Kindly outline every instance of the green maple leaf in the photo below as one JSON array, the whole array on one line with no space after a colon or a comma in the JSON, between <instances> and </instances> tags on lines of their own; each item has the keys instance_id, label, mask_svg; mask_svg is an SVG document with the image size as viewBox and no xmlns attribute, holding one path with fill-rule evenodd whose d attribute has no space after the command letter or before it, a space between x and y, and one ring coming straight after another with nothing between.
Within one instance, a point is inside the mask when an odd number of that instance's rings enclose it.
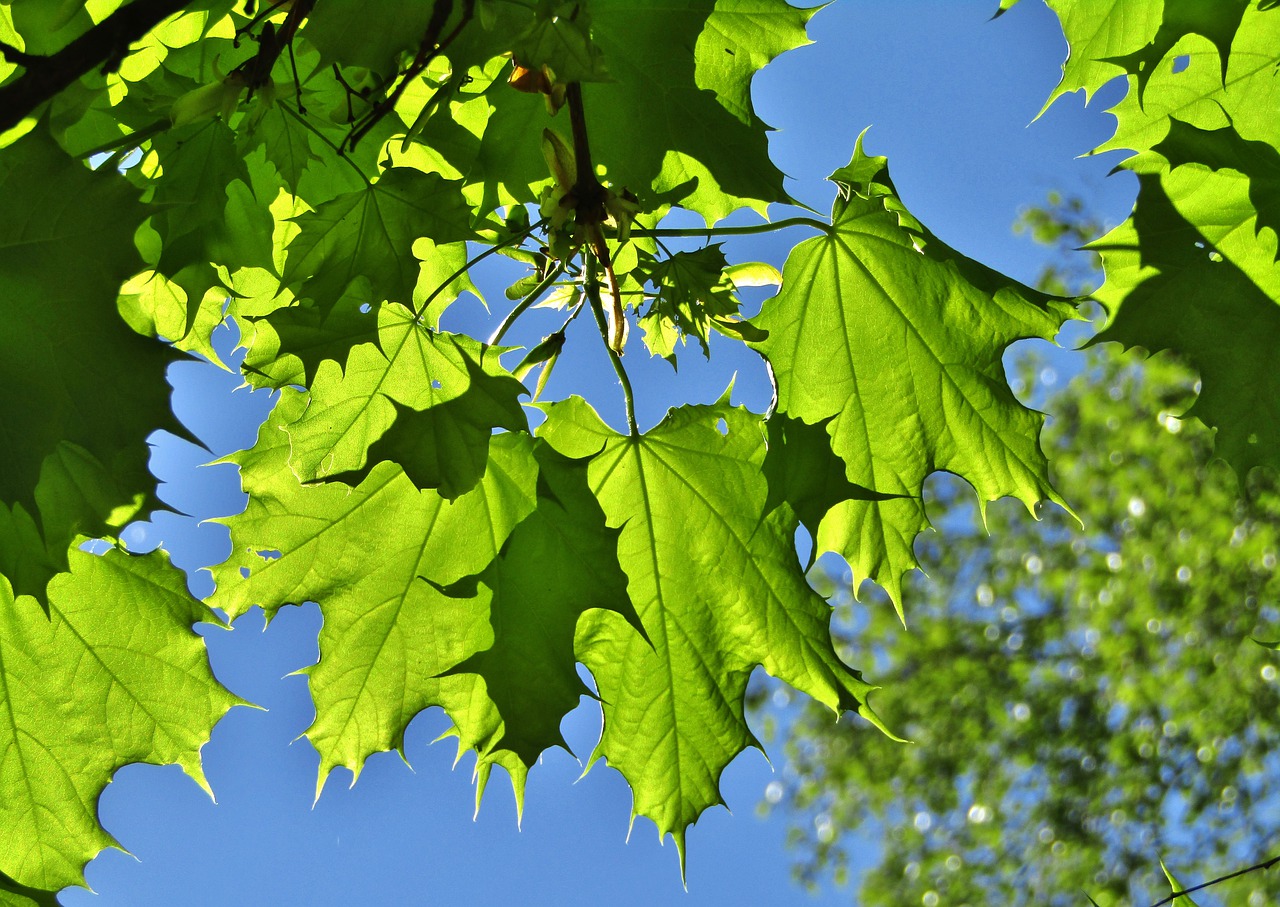
<instances>
[{"instance_id":1,"label":"green maple leaf","mask_svg":"<svg viewBox=\"0 0 1280 907\"><path fill-rule=\"evenodd\" d=\"M214 120L163 133L153 140L152 149L160 161L161 175L148 183L155 211L150 224L158 233L162 244L158 260L151 263L186 292L188 314L185 335L194 323L207 291L221 284L212 263L216 262L233 272L242 267L273 268L272 217L250 188L251 176L243 158L236 153L234 133L220 121Z\"/></svg>"},{"instance_id":2,"label":"green maple leaf","mask_svg":"<svg viewBox=\"0 0 1280 907\"><path fill-rule=\"evenodd\" d=\"M588 484L586 463L566 459L541 442L533 450L539 465L537 508L514 529L497 559L471 583L472 595L487 601L492 643L449 670L451 682L469 680L472 687L447 706L461 745L480 752L478 799L490 764L503 764L515 783L518 799L522 798L525 774L546 748L556 745L569 749L559 730L563 719L589 691L577 674L574 641L580 617L592 608L615 612L638 628L639 622L627 596L627 579L617 562L617 530L606 528L605 517Z\"/></svg>"},{"instance_id":3,"label":"green maple leaf","mask_svg":"<svg viewBox=\"0 0 1280 907\"><path fill-rule=\"evenodd\" d=\"M593 611L582 620L576 651L595 677L605 714L604 733L592 759L604 757L625 776L634 791L634 813L651 817L662 836L671 833L683 855L685 831L706 808L722 803L718 785L722 770L746 747L759 745L744 722L743 701L748 677L756 665L838 711L855 710L875 721L865 701L872 687L836 657L829 634L829 605L807 585L794 550L795 514L785 505L765 513L769 490L762 471L766 445L759 417L725 403L677 408L657 427L637 438L615 434L579 397L549 405L540 435L568 457L590 457L589 480L611 527L619 528L618 561L628 578L628 593L648 638L617 613Z\"/></svg>"},{"instance_id":4,"label":"green maple leaf","mask_svg":"<svg viewBox=\"0 0 1280 907\"><path fill-rule=\"evenodd\" d=\"M471 211L460 192L460 184L410 168L398 167L386 171L377 181L361 190L345 193L320 205L316 210L293 218L301 229L289 244L282 284L293 289L299 298L311 298L320 306L332 305L340 298L354 279L363 278L370 282L370 294L375 300L410 301L419 276L420 262L411 251L415 240L426 237L437 243L461 242L472 238Z\"/></svg>"},{"instance_id":5,"label":"green maple leaf","mask_svg":"<svg viewBox=\"0 0 1280 907\"><path fill-rule=\"evenodd\" d=\"M1202 391L1188 413L1218 429L1214 450L1243 474L1256 465L1280 465L1280 382L1272 365L1280 334L1280 266L1276 260L1276 234L1270 230L1258 231L1257 216L1250 201L1251 180L1231 171L1212 171L1201 165L1185 165L1166 172L1141 175L1138 203L1131 219L1093 245L1102 253L1108 279L1096 296L1111 311L1111 320L1096 339L1143 347L1152 352L1171 348L1201 372Z\"/></svg>"},{"instance_id":6,"label":"green maple leaf","mask_svg":"<svg viewBox=\"0 0 1280 907\"><path fill-rule=\"evenodd\" d=\"M900 607L902 574L916 565L911 542L928 524L920 497L923 480L936 469L951 471L972 483L981 505L1008 494L1032 507L1044 498L1066 506L1048 483L1047 465L1038 440L1043 417L1019 404L1005 381L1001 355L1009 344L1028 337L1051 339L1073 311L1070 303L1033 292L954 252L932 236L904 209L890 184L884 158L865 156L860 139L851 164L831 176L840 186L830 234L800 243L787 258L780 294L767 302L753 323L770 334L756 346L771 363L777 381L778 411L810 424L830 419L831 448L845 461L850 482L901 498L881 501L849 501L834 508L821 525L816 542L819 551L837 551L851 563L857 583L868 576L886 588Z\"/></svg>"},{"instance_id":7,"label":"green maple leaf","mask_svg":"<svg viewBox=\"0 0 1280 907\"><path fill-rule=\"evenodd\" d=\"M572 1L563 3L542 2L534 20L515 40L512 47L514 59L526 68L537 70L544 66L550 69L558 82L576 82L609 81L609 76L601 50L591 38L590 4Z\"/></svg>"},{"instance_id":8,"label":"green maple leaf","mask_svg":"<svg viewBox=\"0 0 1280 907\"><path fill-rule=\"evenodd\" d=\"M127 181L113 171L92 171L67 155L39 128L8 148L0 162L0 191L12 213L0 223L0 305L0 378L7 390L0 405L0 422L6 427L0 447L0 501L21 505L29 515L40 511L50 551L64 550L75 533L98 534L112 522L110 512L149 496L156 482L148 471L146 437L159 427L183 434L171 413L164 369L178 357L171 348L132 332L117 312L117 292L122 282L142 266L131 237L148 213ZM81 476L94 487L83 487L81 499L99 503L95 518L79 506L59 515L50 496L39 506L37 488L48 458L56 457L68 442L98 465Z\"/></svg>"},{"instance_id":9,"label":"green maple leaf","mask_svg":"<svg viewBox=\"0 0 1280 907\"><path fill-rule=\"evenodd\" d=\"M1216 48L1220 79L1225 78L1232 41L1249 4L1248 0L1226 0L1207 4L1199 0L1166 0L1160 5L1143 0L1050 0L1049 5L1058 15L1070 49L1060 82L1046 102L1046 108L1063 94L1083 89L1086 100L1108 80L1127 73L1135 77L1140 98L1161 63L1182 39L1192 34L1205 38Z\"/></svg>"},{"instance_id":10,"label":"green maple leaf","mask_svg":"<svg viewBox=\"0 0 1280 907\"><path fill-rule=\"evenodd\" d=\"M316 600L325 615L319 663L307 671L318 715L306 735L321 753L320 785L336 765L358 772L369 754L400 747L407 723L422 709L441 704L466 728L468 708L490 713L478 700L474 677L439 676L492 643L487 601L447 594L443 588L480 573L496 558L513 531L536 507L538 469L527 434L509 433L495 437L484 479L474 488L451 503L434 491L419 491L393 463L381 462L354 488L338 483L301 486L288 470L289 443L281 427L294 419L306 402L303 395L286 391L253 450L235 455L250 502L245 514L227 519L236 553L213 573L219 586L211 601L234 617L259 604L271 615L282 605ZM467 732L466 741L484 735Z\"/></svg>"},{"instance_id":11,"label":"green maple leaf","mask_svg":"<svg viewBox=\"0 0 1280 907\"><path fill-rule=\"evenodd\" d=\"M474 487L486 470L490 441L496 428L512 431L528 430L528 423L518 398L527 393L523 385L498 365L496 351L491 351L483 357L484 366L469 357L463 360L471 382L459 397L419 410L397 403L395 423L369 448L369 463L389 460L398 463L418 488L437 488L446 499L452 499Z\"/></svg>"},{"instance_id":12,"label":"green maple leaf","mask_svg":"<svg viewBox=\"0 0 1280 907\"><path fill-rule=\"evenodd\" d=\"M211 616L187 593L185 576L170 565L163 553L136 557L114 549L99 557L72 549L69 573L59 574L49 585L47 615L32 596L14 597L8 583L0 580L0 700L5 703L0 729L0 821L5 829L5 846L0 851L0 872L24 885L51 890L83 882L82 865L115 841L99 826L96 814L98 797L116 769L131 762L176 763L208 792L198 754L218 719L240 701L217 683L209 669L203 642L190 626Z\"/></svg>"},{"instance_id":13,"label":"green maple leaf","mask_svg":"<svg viewBox=\"0 0 1280 907\"><path fill-rule=\"evenodd\" d=\"M344 66L360 66L382 76L392 75L398 68L397 62L401 54L419 45L438 4L438 0L386 0L373 4L352 0L326 0L311 12L301 33L320 51L322 67L334 63Z\"/></svg>"},{"instance_id":14,"label":"green maple leaf","mask_svg":"<svg viewBox=\"0 0 1280 907\"><path fill-rule=\"evenodd\" d=\"M613 81L584 84L583 91L593 155L612 185L629 187L650 208L663 199L677 202L715 222L743 205L763 212L769 202L788 200L780 173L767 157L767 126L755 116L748 98L753 73L779 53L806 43L805 26L813 10L798 10L779 0L697 0L678 9L626 0L597 0L590 4L592 35ZM481 209L491 209L508 200L536 201L533 186L549 178L538 141L543 129L555 126L541 98L515 91L499 79L480 98L460 106L485 119L480 142L450 159L468 182L486 187ZM434 147L434 127L428 127L421 139ZM644 129L645 141L636 141L637 129Z\"/></svg>"},{"instance_id":15,"label":"green maple leaf","mask_svg":"<svg viewBox=\"0 0 1280 907\"><path fill-rule=\"evenodd\" d=\"M378 344L381 301L372 298L368 281L356 280L337 302L321 305L305 302L271 308L265 316L253 319L254 332L243 367L254 383L264 386L311 385L321 364L327 360L344 364L352 348L363 343ZM421 269L418 290L414 295L415 308L421 310L429 293L433 297L421 320L428 328L437 329L442 312L464 292L479 293L463 269L467 256L466 243L454 243L427 249L429 241L422 240L418 245L426 256ZM273 283L267 293L258 294L257 303L276 289Z\"/></svg>"},{"instance_id":16,"label":"green maple leaf","mask_svg":"<svg viewBox=\"0 0 1280 907\"><path fill-rule=\"evenodd\" d=\"M1112 315L1099 340L1177 352L1200 371L1204 389L1189 412L1217 429L1216 452L1242 471L1277 462L1276 446L1280 439L1272 350L1280 332L1280 286L1276 267L1277 179L1280 137L1272 111L1280 97L1273 70L1280 59L1280 15L1255 6L1238 16L1232 4L1211 37L1191 36L1168 53L1186 54L1190 63L1178 73L1163 64L1152 73L1139 100L1133 92L1116 107L1117 135L1099 150L1123 147L1140 151L1123 165L1140 176L1139 202L1131 219L1098 242L1108 279L1097 295ZM1230 43L1223 79L1221 48ZM1228 43L1226 26L1238 26Z\"/></svg>"},{"instance_id":17,"label":"green maple leaf","mask_svg":"<svg viewBox=\"0 0 1280 907\"><path fill-rule=\"evenodd\" d=\"M1045 103L1045 110L1060 96L1079 90L1084 91L1086 101L1106 82L1127 72L1117 58L1140 51L1149 44L1159 29L1162 21L1160 5L1138 0L1049 0L1049 6L1058 16L1069 47L1068 57L1063 66L1062 78Z\"/></svg>"},{"instance_id":18,"label":"green maple leaf","mask_svg":"<svg viewBox=\"0 0 1280 907\"><path fill-rule=\"evenodd\" d=\"M646 332L645 341L651 352L675 364L674 338L680 335L697 338L705 355L709 356L708 337L714 318L735 315L738 309L733 284L725 275L727 263L720 244L712 244L694 251L681 251L661 260L646 255L636 270L636 276L656 289L657 293L639 322Z\"/></svg>"},{"instance_id":19,"label":"green maple leaf","mask_svg":"<svg viewBox=\"0 0 1280 907\"><path fill-rule=\"evenodd\" d=\"M1225 79L1232 42L1244 14L1250 4L1249 0L1220 0L1209 5L1199 0L1165 0L1159 27L1149 43L1139 50L1112 59L1134 76L1141 94L1158 65L1186 34L1196 34L1208 39L1218 50L1221 76Z\"/></svg>"},{"instance_id":20,"label":"green maple leaf","mask_svg":"<svg viewBox=\"0 0 1280 907\"><path fill-rule=\"evenodd\" d=\"M516 399L525 390L497 361L501 349L489 348L465 336L434 332L420 326L408 310L392 303L379 310L379 345L362 344L352 348L344 368L330 360L322 362L311 385L311 402L305 414L286 429L292 444L291 467L303 482L362 470L372 447L404 414L408 420L382 446L404 455L411 475L428 486L448 485L455 493L465 489L467 476L476 477L471 465L482 466L482 454L494 427L518 429L527 425ZM429 441L431 449L412 450L408 445ZM445 412L435 411L457 399L459 405ZM447 462L457 454L473 462Z\"/></svg>"}]
</instances>

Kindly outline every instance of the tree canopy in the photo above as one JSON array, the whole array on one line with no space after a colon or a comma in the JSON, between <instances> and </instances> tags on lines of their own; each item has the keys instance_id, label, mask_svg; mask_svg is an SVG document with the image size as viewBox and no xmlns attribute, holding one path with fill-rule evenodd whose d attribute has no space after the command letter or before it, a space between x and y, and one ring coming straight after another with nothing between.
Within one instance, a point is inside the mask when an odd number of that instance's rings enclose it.
<instances>
[{"instance_id":1,"label":"tree canopy","mask_svg":"<svg viewBox=\"0 0 1280 907\"><path fill-rule=\"evenodd\" d=\"M744 717L747 678L757 665L835 713L853 712L892 735L870 704L876 664L848 665L832 642L830 606L808 581L793 542L800 526L909 613L902 579L917 568L916 537L929 525L921 489L938 470L966 479L980 509L999 498L1073 506L1054 486L1039 437L1043 418L1012 393L1001 358L1014 340L1054 337L1082 300L1035 291L947 247L903 205L884 159L858 144L834 174L830 215L793 209L751 101L752 76L777 56L804 43L813 11L775 0L693 0L673 7L609 0L438 0L423 3L9 0L0 5L0 314L0 424L0 828L0 898L48 904L111 839L97 822L96 797L121 764L176 763L203 784L198 751L219 718L240 701L214 679L194 625L315 600L324 614L319 662L308 672L321 777L401 745L408 721L430 705L447 710L461 749L476 752L479 792L497 765L522 795L527 774L582 694L599 696L606 723L595 751L629 781L635 807L682 851L686 828L719 799L720 772L755 740ZM1215 453L1243 475L1280 466L1280 394L1271 365L1280 327L1275 198L1280 13L1266 0L1198 4L1129 0L1052 0L1072 51L1055 97L1124 76L1130 83L1109 148L1128 148L1142 187L1133 217L1098 242L1108 276L1097 294L1110 316L1098 339L1179 354L1203 385L1185 416L1212 428ZM159 427L182 433L169 407L165 368L191 354L217 359L210 335L228 317L243 333L245 381L280 395L253 448L235 455L249 505L226 521L234 547L207 601L195 600L163 551L137 554L118 541L123 527L160 506L145 439ZM712 332L760 354L776 384L773 404L760 414L721 400L682 406L642 432L624 355L705 356ZM440 316L469 285L469 269L495 253L528 267L508 292L509 314L490 337L444 330ZM582 397L540 400L550 369L588 344L605 351L627 411L625 432L609 426ZM810 229L782 269L731 260L720 240L788 226ZM536 305L559 308L564 325L522 353L502 345L510 326ZM780 285L755 318L740 314L744 289ZM707 227L670 226L677 210Z\"/></svg>"}]
</instances>

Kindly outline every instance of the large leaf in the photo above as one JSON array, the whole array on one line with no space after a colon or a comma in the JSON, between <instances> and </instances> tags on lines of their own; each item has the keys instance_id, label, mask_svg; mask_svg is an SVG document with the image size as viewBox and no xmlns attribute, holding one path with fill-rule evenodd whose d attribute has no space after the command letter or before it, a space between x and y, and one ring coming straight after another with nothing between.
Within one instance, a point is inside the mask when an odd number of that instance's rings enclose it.
<instances>
[{"instance_id":1,"label":"large leaf","mask_svg":"<svg viewBox=\"0 0 1280 907\"><path fill-rule=\"evenodd\" d=\"M1188 413L1217 429L1216 452L1243 473L1258 465L1280 466L1280 378L1273 365L1280 338L1280 275L1274 230L1266 229L1259 233L1248 178L1234 171L1212 171L1202 165L1183 165L1163 175L1144 175L1134 217L1093 245L1103 254L1108 280L1097 296L1113 313L1097 340L1143 347L1149 351L1174 350L1200 371L1201 393Z\"/></svg>"},{"instance_id":2,"label":"large leaf","mask_svg":"<svg viewBox=\"0 0 1280 907\"><path fill-rule=\"evenodd\" d=\"M1046 103L1046 107L1063 94L1083 89L1087 99L1108 80L1127 73L1134 76L1141 94L1159 65L1182 38L1189 34L1197 34L1207 39L1217 49L1219 78L1226 74L1228 54L1233 37L1249 4L1247 0L1220 0L1210 4L1199 0L1166 0L1161 4L1137 0L1050 0L1049 5L1059 16L1069 47L1061 81Z\"/></svg>"},{"instance_id":3,"label":"large leaf","mask_svg":"<svg viewBox=\"0 0 1280 907\"><path fill-rule=\"evenodd\" d=\"M856 583L869 576L901 603L900 577L917 563L911 546L916 535L928 525L920 495L924 479L935 470L951 471L971 482L982 505L1005 495L1015 495L1029 507L1044 499L1064 504L1050 486L1038 436L1044 417L1021 406L1005 381L1001 355L1010 343L1028 337L1052 338L1073 309L1067 302L1038 294L954 252L932 236L905 211L893 190L883 158L865 156L860 140L851 164L831 176L840 186L829 234L800 243L787 259L781 294L768 302L754 324L770 333L758 347L770 361L777 381L778 411L810 424L827 420L833 450L845 461L850 482L903 499L846 502L835 507L819 527L818 549L838 552L852 564Z\"/></svg>"},{"instance_id":4,"label":"large leaf","mask_svg":"<svg viewBox=\"0 0 1280 907\"><path fill-rule=\"evenodd\" d=\"M389 304L380 310L379 347L364 343L352 349L343 370L332 360L323 361L311 385L311 403L301 417L287 428L292 445L290 466L303 482L363 469L371 448L396 423L400 430L384 439L375 456L403 457L406 471L422 487L443 487L450 498L468 489L483 471L484 457L493 428L521 429L527 425L516 399L525 389L500 366L497 350L463 336L433 332L420 326L406 308ZM457 400L457 406L441 409Z\"/></svg>"},{"instance_id":5,"label":"large leaf","mask_svg":"<svg viewBox=\"0 0 1280 907\"><path fill-rule=\"evenodd\" d=\"M749 88L753 74L778 54L806 43L805 25L813 10L797 10L781 0L700 0L668 6L626 0L594 0L589 5L593 36L612 81L585 83L583 93L594 161L606 167L608 180L615 186L626 186L652 206L665 196L715 222L743 204L763 211L768 202L787 200L780 173L767 156L767 128L750 107ZM556 125L540 97L514 91L500 78L470 108L488 112L478 146L448 149L475 157L452 157L450 162L472 182L487 187L483 208L492 208L509 198L534 202L532 186L549 178L539 147L542 130ZM636 127L644 123L645 141L636 141ZM437 126L426 130L422 140L432 142ZM450 127L443 116L439 129Z\"/></svg>"},{"instance_id":6,"label":"large leaf","mask_svg":"<svg viewBox=\"0 0 1280 907\"><path fill-rule=\"evenodd\" d=\"M5 830L4 848L0 848L0 873L31 887L52 890L83 882L82 865L114 841L97 823L97 798L117 768L132 762L175 763L207 790L198 755L214 724L238 700L217 683L209 669L203 642L190 626L211 615L187 593L185 577L160 553L136 557L114 549L99 557L73 549L70 571L50 582L48 615L31 596L14 597L8 583L0 579L0 699L4 704L0 726L0 823Z\"/></svg>"},{"instance_id":7,"label":"large leaf","mask_svg":"<svg viewBox=\"0 0 1280 907\"><path fill-rule=\"evenodd\" d=\"M1280 414L1273 360L1280 329L1280 273L1277 269L1276 229L1280 222L1280 126L1273 115L1280 93L1274 73L1280 58L1280 13L1267 4L1249 8L1241 16L1232 4L1213 25L1172 47L1148 79L1140 98L1133 92L1115 108L1118 134L1102 148L1128 147L1140 151L1123 165L1140 176L1140 193L1133 217L1099 242L1108 279L1097 295L1112 317L1098 339L1177 353L1200 371L1203 390L1189 412L1217 429L1217 453L1243 472L1257 465L1280 465ZM1186 67L1172 66L1172 55L1186 56Z\"/></svg>"},{"instance_id":8,"label":"large leaf","mask_svg":"<svg viewBox=\"0 0 1280 907\"><path fill-rule=\"evenodd\" d=\"M358 772L369 754L399 747L410 719L430 705L449 705L474 682L466 678L438 679L438 675L486 647L491 638L485 602L448 595L441 588L482 571L492 562L515 527L535 508L537 469L527 435L511 433L495 439L483 481L451 503L434 491L419 491L392 462L379 463L355 489L340 483L301 486L288 468L289 442L281 428L296 419L306 400L302 394L286 391L253 450L235 456L250 503L244 514L228 519L235 551L231 559L213 573L219 588L211 601L235 618L257 604L271 614L283 605L317 601L326 617L320 640L321 660L309 673L318 716L307 734L321 754L320 785L336 765Z\"/></svg>"},{"instance_id":9,"label":"large leaf","mask_svg":"<svg viewBox=\"0 0 1280 907\"><path fill-rule=\"evenodd\" d=\"M408 304L418 279L420 263L411 250L416 239L426 237L440 244L471 239L470 213L455 183L409 168L392 168L365 189L345 193L320 205L315 211L294 218L301 229L289 246L282 282L300 298L308 298L323 306L334 305L355 279L369 280L371 296L377 302L389 300Z\"/></svg>"},{"instance_id":10,"label":"large leaf","mask_svg":"<svg viewBox=\"0 0 1280 907\"><path fill-rule=\"evenodd\" d=\"M605 712L605 730L593 758L604 757L625 776L634 791L634 813L652 818L662 836L671 833L683 855L686 828L708 807L722 803L718 783L723 769L745 748L758 745L743 717L743 700L749 675L757 665L837 711L854 710L875 720L865 701L871 686L836 656L829 633L830 607L807 585L793 546L796 518L788 506L765 512L769 491L762 470L766 447L759 417L725 404L676 408L658 427L637 438L614 434L580 398L550 405L540 433L561 452L572 457L591 456L589 479L611 526L619 528L618 557L646 637L616 612L592 612L579 630L578 655L594 675Z\"/></svg>"},{"instance_id":11,"label":"large leaf","mask_svg":"<svg viewBox=\"0 0 1280 907\"><path fill-rule=\"evenodd\" d=\"M95 515L82 510L61 514L40 508L46 526L61 526L49 547L64 550L75 532L97 535L106 527L113 508L136 504L155 487L148 470L146 436L159 427L181 432L170 412L165 369L177 356L168 346L132 332L116 311L117 292L122 282L142 266L131 237L147 213L133 188L118 174L105 170L93 171L67 155L39 128L8 149L0 160L0 191L7 213L0 223L0 378L5 388L0 413L4 429L0 447L0 501L21 504L29 514L36 513L37 485L47 460L69 443L98 464L85 496L102 504Z\"/></svg>"}]
</instances>

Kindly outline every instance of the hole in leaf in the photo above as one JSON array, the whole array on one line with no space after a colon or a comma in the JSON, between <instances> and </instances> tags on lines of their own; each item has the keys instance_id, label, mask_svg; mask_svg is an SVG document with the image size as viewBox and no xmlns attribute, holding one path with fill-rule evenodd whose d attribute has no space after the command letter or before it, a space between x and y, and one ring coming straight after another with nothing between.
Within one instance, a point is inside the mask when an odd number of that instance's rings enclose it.
<instances>
[{"instance_id":1,"label":"hole in leaf","mask_svg":"<svg viewBox=\"0 0 1280 907\"><path fill-rule=\"evenodd\" d=\"M728 436L728 427L725 419L721 418L716 423L716 429L720 434Z\"/></svg>"},{"instance_id":2,"label":"hole in leaf","mask_svg":"<svg viewBox=\"0 0 1280 907\"><path fill-rule=\"evenodd\" d=\"M240 573L243 579L248 579L250 575L250 569L247 567L240 567Z\"/></svg>"},{"instance_id":3,"label":"hole in leaf","mask_svg":"<svg viewBox=\"0 0 1280 907\"><path fill-rule=\"evenodd\" d=\"M372 309L371 303L365 303L360 305L359 309L360 313L365 314L369 313Z\"/></svg>"},{"instance_id":4,"label":"hole in leaf","mask_svg":"<svg viewBox=\"0 0 1280 907\"><path fill-rule=\"evenodd\" d=\"M441 389L442 385L439 380L432 380L431 385L432 389L436 389L437 390Z\"/></svg>"},{"instance_id":5,"label":"hole in leaf","mask_svg":"<svg viewBox=\"0 0 1280 907\"><path fill-rule=\"evenodd\" d=\"M1182 72L1188 68L1190 61L1190 55L1179 55L1174 60L1172 68L1172 72L1176 74Z\"/></svg>"},{"instance_id":6,"label":"hole in leaf","mask_svg":"<svg viewBox=\"0 0 1280 907\"><path fill-rule=\"evenodd\" d=\"M283 553L279 550L259 550L254 552L259 557L266 561L274 560L280 558Z\"/></svg>"}]
</instances>

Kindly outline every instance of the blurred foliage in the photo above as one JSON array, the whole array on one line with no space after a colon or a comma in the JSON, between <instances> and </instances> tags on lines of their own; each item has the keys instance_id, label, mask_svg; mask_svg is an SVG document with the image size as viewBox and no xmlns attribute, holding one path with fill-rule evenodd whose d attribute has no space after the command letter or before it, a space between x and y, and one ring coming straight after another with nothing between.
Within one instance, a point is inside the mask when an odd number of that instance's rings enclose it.
<instances>
[{"instance_id":1,"label":"blurred foliage","mask_svg":"<svg viewBox=\"0 0 1280 907\"><path fill-rule=\"evenodd\" d=\"M934 476L926 490L931 521L948 532L921 536L916 548L929 578L917 582L906 629L882 595L857 604L846 581L823 573L817 579L837 607L836 633L843 656L885 687L873 701L894 731L914 742L905 746L832 720L829 711L773 693L769 726L788 725L787 767L767 789L763 809L789 813L798 879L810 885L863 873L855 902L864 905L1083 905L1150 904L1169 893L1160 859L1188 886L1254 863L1280 844L1276 781L1280 779L1278 654L1249 639L1280 639L1280 494L1274 477L1256 470L1242 485L1228 466L1212 460L1212 433L1196 421L1179 419L1194 397L1194 375L1164 354L1144 361L1108 345L1089 351L1085 370L1044 403L1051 417L1044 441L1064 493L1085 526L1055 507L1037 521L1008 499L989 507L985 528L965 484L951 476ZM1051 200L1050 208L1023 215L1023 228L1042 240L1080 245L1094 228L1073 203ZM1280 904L1280 872L1250 874L1196 896L1201 906ZM1018 365L1023 388L1048 364L1030 355ZM1064 265L1046 272L1063 289L1083 279Z\"/></svg>"}]
</instances>

